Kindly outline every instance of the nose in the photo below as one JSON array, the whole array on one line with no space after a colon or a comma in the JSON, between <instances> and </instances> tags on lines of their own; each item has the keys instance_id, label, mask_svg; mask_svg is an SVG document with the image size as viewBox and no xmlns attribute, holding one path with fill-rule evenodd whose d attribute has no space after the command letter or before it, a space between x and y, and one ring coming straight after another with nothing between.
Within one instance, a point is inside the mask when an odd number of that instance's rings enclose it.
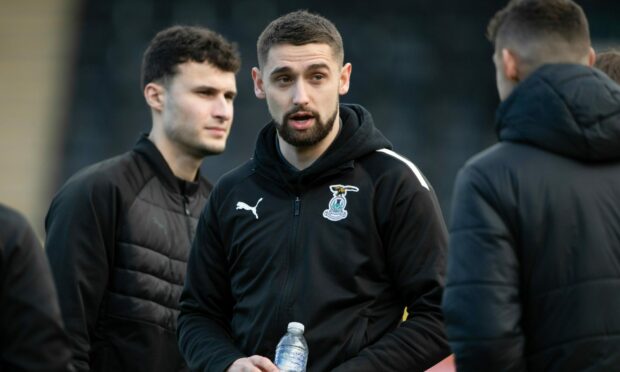
<instances>
[{"instance_id":1,"label":"nose","mask_svg":"<svg viewBox=\"0 0 620 372\"><path fill-rule=\"evenodd\" d=\"M306 88L303 82L299 82L295 85L294 90L293 103L298 106L304 106L308 104L309 102L309 96L308 96Z\"/></svg>"},{"instance_id":2,"label":"nose","mask_svg":"<svg viewBox=\"0 0 620 372\"><path fill-rule=\"evenodd\" d=\"M216 118L221 121L226 121L231 119L233 114L233 105L232 100L228 100L225 96L218 96L213 103L212 112L212 116Z\"/></svg>"}]
</instances>

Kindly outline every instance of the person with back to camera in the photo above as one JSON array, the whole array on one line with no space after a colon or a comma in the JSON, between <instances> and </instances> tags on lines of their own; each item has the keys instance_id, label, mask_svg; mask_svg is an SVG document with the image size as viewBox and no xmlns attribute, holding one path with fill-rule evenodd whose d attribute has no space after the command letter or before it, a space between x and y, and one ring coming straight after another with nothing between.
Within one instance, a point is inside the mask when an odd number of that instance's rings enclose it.
<instances>
[{"instance_id":1,"label":"person with back to camera","mask_svg":"<svg viewBox=\"0 0 620 372\"><path fill-rule=\"evenodd\" d=\"M451 220L447 283L443 303L447 333L459 371L618 371L620 357L620 212L620 87L600 71L591 67L596 57L590 45L588 23L581 7L571 0L513 0L493 17L489 25L489 37L495 48L493 57L501 103L495 116L499 143L471 158L459 172L455 185Z\"/></svg>"}]
</instances>

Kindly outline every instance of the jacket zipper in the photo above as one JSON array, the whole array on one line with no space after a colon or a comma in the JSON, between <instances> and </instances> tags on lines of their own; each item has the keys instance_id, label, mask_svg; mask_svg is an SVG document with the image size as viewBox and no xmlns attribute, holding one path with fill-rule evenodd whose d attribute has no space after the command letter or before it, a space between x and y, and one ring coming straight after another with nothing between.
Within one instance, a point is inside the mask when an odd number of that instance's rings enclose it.
<instances>
[{"instance_id":1,"label":"jacket zipper","mask_svg":"<svg viewBox=\"0 0 620 372\"><path fill-rule=\"evenodd\" d=\"M287 322L286 317L290 314L291 306L291 292L294 286L293 285L296 268L295 261L295 254L297 250L297 235L301 209L301 200L300 196L296 196L293 202L293 215L292 232L287 251L286 270L285 281L283 287L282 295L279 308L277 315L279 326L285 327Z\"/></svg>"},{"instance_id":2,"label":"jacket zipper","mask_svg":"<svg viewBox=\"0 0 620 372\"><path fill-rule=\"evenodd\" d=\"M191 216L189 208L189 200L187 196L188 195L183 194L182 196L183 202L183 210L186 217L186 223L189 241L190 245L192 244L193 240L192 233L191 220Z\"/></svg>"}]
</instances>

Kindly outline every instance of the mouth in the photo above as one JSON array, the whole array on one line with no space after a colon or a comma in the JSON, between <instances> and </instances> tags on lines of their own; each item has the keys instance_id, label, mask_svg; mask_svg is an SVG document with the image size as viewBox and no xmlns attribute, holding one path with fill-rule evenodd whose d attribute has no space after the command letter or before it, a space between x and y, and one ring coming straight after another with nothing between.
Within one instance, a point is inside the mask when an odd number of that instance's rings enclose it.
<instances>
[{"instance_id":1,"label":"mouth","mask_svg":"<svg viewBox=\"0 0 620 372\"><path fill-rule=\"evenodd\" d=\"M225 128L221 127L205 127L204 129L212 135L212 136L219 137L225 136L227 132Z\"/></svg>"},{"instance_id":2,"label":"mouth","mask_svg":"<svg viewBox=\"0 0 620 372\"><path fill-rule=\"evenodd\" d=\"M314 122L315 117L313 113L305 111L299 111L287 116L287 120L290 125L296 129L301 130L309 128Z\"/></svg>"}]
</instances>

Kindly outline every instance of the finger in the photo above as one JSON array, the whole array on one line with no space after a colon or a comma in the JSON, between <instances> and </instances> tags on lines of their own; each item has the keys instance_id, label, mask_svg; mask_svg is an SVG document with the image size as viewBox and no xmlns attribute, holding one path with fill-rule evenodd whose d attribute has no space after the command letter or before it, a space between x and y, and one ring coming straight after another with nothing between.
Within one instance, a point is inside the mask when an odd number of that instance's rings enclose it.
<instances>
[{"instance_id":1,"label":"finger","mask_svg":"<svg viewBox=\"0 0 620 372\"><path fill-rule=\"evenodd\" d=\"M267 372L277 372L279 371L277 367L272 363L270 359L258 355L254 355L254 356L249 357L249 359L255 366L259 367L262 371Z\"/></svg>"}]
</instances>

